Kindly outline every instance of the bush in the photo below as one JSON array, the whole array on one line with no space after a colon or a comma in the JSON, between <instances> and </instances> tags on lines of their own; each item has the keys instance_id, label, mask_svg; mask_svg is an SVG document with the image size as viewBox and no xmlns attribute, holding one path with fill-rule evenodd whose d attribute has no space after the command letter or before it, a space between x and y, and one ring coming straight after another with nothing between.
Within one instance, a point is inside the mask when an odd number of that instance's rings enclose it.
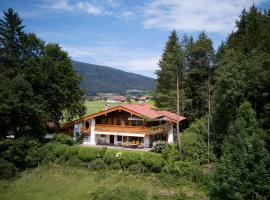
<instances>
[{"instance_id":1,"label":"bush","mask_svg":"<svg viewBox=\"0 0 270 200\"><path fill-rule=\"evenodd\" d=\"M46 144L45 144L39 149L41 157L42 157L42 161L43 163L47 163L51 161L55 161L56 157L55 152L55 148L60 144L54 143L48 143Z\"/></svg>"},{"instance_id":2,"label":"bush","mask_svg":"<svg viewBox=\"0 0 270 200\"><path fill-rule=\"evenodd\" d=\"M153 142L153 147L151 151L156 153L160 153L165 149L166 149L168 145L167 142L160 140Z\"/></svg>"},{"instance_id":3,"label":"bush","mask_svg":"<svg viewBox=\"0 0 270 200\"><path fill-rule=\"evenodd\" d=\"M154 195L153 200L187 200L192 199L185 194L183 193L176 193L178 194L168 195L164 195L158 194L160 195Z\"/></svg>"},{"instance_id":4,"label":"bush","mask_svg":"<svg viewBox=\"0 0 270 200\"><path fill-rule=\"evenodd\" d=\"M73 138L70 136L66 134L62 133L59 133L57 134L53 137L52 142L63 144L69 145L69 146L73 145Z\"/></svg>"},{"instance_id":5,"label":"bush","mask_svg":"<svg viewBox=\"0 0 270 200\"><path fill-rule=\"evenodd\" d=\"M17 171L17 169L13 163L7 161L7 160L0 158L0 177L3 178L7 179L15 176Z\"/></svg>"},{"instance_id":6,"label":"bush","mask_svg":"<svg viewBox=\"0 0 270 200\"><path fill-rule=\"evenodd\" d=\"M140 153L142 152L129 151L125 151L120 154L121 156L119 157L120 161L122 164L122 166L126 168L127 167L131 165L140 163L141 161L141 155Z\"/></svg>"},{"instance_id":7,"label":"bush","mask_svg":"<svg viewBox=\"0 0 270 200\"><path fill-rule=\"evenodd\" d=\"M69 157L69 158L66 162L65 164L68 166L73 167L85 167L84 161L83 163L77 156L71 156L73 157Z\"/></svg>"},{"instance_id":8,"label":"bush","mask_svg":"<svg viewBox=\"0 0 270 200\"><path fill-rule=\"evenodd\" d=\"M146 192L141 190L132 189L127 187L119 187L111 189L105 188L103 187L98 189L92 193L91 192L90 199L91 200L109 200L107 199L114 200L125 200L129 199L136 200L143 200L147 199Z\"/></svg>"},{"instance_id":9,"label":"bush","mask_svg":"<svg viewBox=\"0 0 270 200\"><path fill-rule=\"evenodd\" d=\"M148 152L150 153L145 153L142 157L142 164L148 169L154 172L160 172L164 165L164 160L160 154L154 153Z\"/></svg>"},{"instance_id":10,"label":"bush","mask_svg":"<svg viewBox=\"0 0 270 200\"><path fill-rule=\"evenodd\" d=\"M84 162L90 162L94 160L102 155L103 155L103 150L96 148L92 148L87 147L83 148L79 148L78 153L78 155L79 159L83 161Z\"/></svg>"},{"instance_id":11,"label":"bush","mask_svg":"<svg viewBox=\"0 0 270 200\"><path fill-rule=\"evenodd\" d=\"M68 145L64 144L57 144L53 150L52 150L53 152L52 153L58 158L64 156L66 151L70 148Z\"/></svg>"},{"instance_id":12,"label":"bush","mask_svg":"<svg viewBox=\"0 0 270 200\"><path fill-rule=\"evenodd\" d=\"M131 165L128 167L128 171L138 173L144 173L146 170L146 168L140 163Z\"/></svg>"},{"instance_id":13,"label":"bush","mask_svg":"<svg viewBox=\"0 0 270 200\"><path fill-rule=\"evenodd\" d=\"M97 158L99 159L95 159L92 163L91 161L91 167L96 170L99 170L107 168L106 167L106 165L103 159Z\"/></svg>"},{"instance_id":14,"label":"bush","mask_svg":"<svg viewBox=\"0 0 270 200\"><path fill-rule=\"evenodd\" d=\"M11 144L3 156L3 158L12 163L17 167L23 169L27 167L33 167L37 165L41 158L39 150L40 144L38 140L36 139L26 137L22 137L15 140Z\"/></svg>"}]
</instances>

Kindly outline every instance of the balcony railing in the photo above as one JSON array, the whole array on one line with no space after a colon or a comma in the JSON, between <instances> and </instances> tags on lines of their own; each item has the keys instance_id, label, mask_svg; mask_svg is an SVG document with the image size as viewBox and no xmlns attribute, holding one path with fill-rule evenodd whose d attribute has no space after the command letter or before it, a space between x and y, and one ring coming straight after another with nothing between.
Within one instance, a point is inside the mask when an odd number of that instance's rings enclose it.
<instances>
[{"instance_id":1,"label":"balcony railing","mask_svg":"<svg viewBox=\"0 0 270 200\"><path fill-rule=\"evenodd\" d=\"M164 125L148 127L144 126L129 126L115 125L101 124L97 124L95 125L95 129L96 131L111 132L123 132L140 133L158 133L162 132L166 130L168 130L168 125Z\"/></svg>"}]
</instances>

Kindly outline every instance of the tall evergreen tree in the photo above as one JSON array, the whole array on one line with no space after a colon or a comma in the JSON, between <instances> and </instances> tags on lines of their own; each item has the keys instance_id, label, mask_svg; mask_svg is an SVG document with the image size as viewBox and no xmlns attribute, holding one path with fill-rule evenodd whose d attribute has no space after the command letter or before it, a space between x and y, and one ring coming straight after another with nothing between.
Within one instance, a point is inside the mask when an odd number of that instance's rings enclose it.
<instances>
[{"instance_id":1,"label":"tall evergreen tree","mask_svg":"<svg viewBox=\"0 0 270 200\"><path fill-rule=\"evenodd\" d=\"M214 52L211 39L208 38L204 32L201 32L198 39L190 48L187 58L188 65L185 86L185 94L188 102L185 107L185 113L193 120L201 117L207 114L208 110L208 81L211 74L212 69L214 61Z\"/></svg>"},{"instance_id":2,"label":"tall evergreen tree","mask_svg":"<svg viewBox=\"0 0 270 200\"><path fill-rule=\"evenodd\" d=\"M24 34L23 30L24 26L22 25L22 21L17 13L11 8L7 9L9 10L3 12L4 16L3 19L0 19L0 64L1 66L5 65L6 71L7 72L14 74L19 66L21 52L22 50L22 45L21 38Z\"/></svg>"},{"instance_id":3,"label":"tall evergreen tree","mask_svg":"<svg viewBox=\"0 0 270 200\"><path fill-rule=\"evenodd\" d=\"M229 127L227 136L222 147L222 156L218 165L216 174L212 190L212 199L270 199L270 173L269 169L270 165L270 158L269 153L266 149L266 144L264 141L264 134L263 130L259 128L255 111L251 108L251 104L249 102L245 102L238 108L236 118Z\"/></svg>"},{"instance_id":4,"label":"tall evergreen tree","mask_svg":"<svg viewBox=\"0 0 270 200\"><path fill-rule=\"evenodd\" d=\"M221 153L221 145L229 123L236 117L236 109L244 100L248 100L257 113L258 119L264 129L269 129L269 125L267 125L268 118L267 115L270 96L270 63L269 58L270 46L266 44L270 42L269 32L270 20L268 15L259 11L254 6L248 11L243 11L239 21L237 23L237 29L235 33L230 34L217 68L215 72L214 112L214 120L216 148L216 152L219 156Z\"/></svg>"},{"instance_id":5,"label":"tall evergreen tree","mask_svg":"<svg viewBox=\"0 0 270 200\"><path fill-rule=\"evenodd\" d=\"M183 96L182 97L183 89L182 91L184 79L183 78L184 69L183 64L183 55L178 37L176 31L172 31L172 32L165 46L164 51L158 65L160 69L156 71L157 79L157 85L155 93L153 94L153 98L157 107L167 109L176 112L177 104L177 92L176 90L177 76L179 81L180 99L180 107L182 106Z\"/></svg>"}]
</instances>

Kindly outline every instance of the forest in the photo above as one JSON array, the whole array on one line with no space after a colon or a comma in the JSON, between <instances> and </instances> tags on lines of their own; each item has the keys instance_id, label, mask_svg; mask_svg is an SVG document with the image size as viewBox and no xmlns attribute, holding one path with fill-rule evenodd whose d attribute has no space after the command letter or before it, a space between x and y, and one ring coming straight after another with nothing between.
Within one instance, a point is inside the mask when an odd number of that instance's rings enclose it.
<instances>
[{"instance_id":1,"label":"forest","mask_svg":"<svg viewBox=\"0 0 270 200\"><path fill-rule=\"evenodd\" d=\"M115 156L116 152L107 149L83 148L73 143L68 135L58 134L50 143L41 136L48 132L56 132L62 119L69 120L77 116L83 116L85 112L83 91L80 87L81 78L74 71L69 55L56 44L45 43L34 34L25 32L20 16L11 8L3 12L3 17L0 21L0 159L0 178L12 181L27 169L46 165L51 169L52 165L89 169L99 173L118 170L122 173L134 173L138 175L160 177L166 186L177 187L182 184L194 185L204 192L203 199L270 199L270 193L270 30L270 9L261 11L253 5L247 10L243 10L235 24L236 28L220 45L218 49L214 50L212 41L203 30L196 39L186 34L180 38L175 30L171 32L158 64L156 89L152 94L156 107L176 112L187 117L188 124L180 134L176 128L175 134L179 141L172 145L162 144L155 152L142 153L132 152L119 154L120 158ZM92 199L105 199L110 195L110 199L201 199L197 193L191 197L187 193L153 194L149 195L149 191L134 191L130 188L121 190L118 188L103 195L101 189L92 194ZM6 139L12 135L15 139Z\"/></svg>"}]
</instances>

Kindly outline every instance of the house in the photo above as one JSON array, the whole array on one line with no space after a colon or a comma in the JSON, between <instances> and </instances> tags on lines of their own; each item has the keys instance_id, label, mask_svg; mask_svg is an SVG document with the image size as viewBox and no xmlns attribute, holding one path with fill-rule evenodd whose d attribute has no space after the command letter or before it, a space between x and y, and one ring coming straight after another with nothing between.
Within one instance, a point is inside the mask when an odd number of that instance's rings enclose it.
<instances>
[{"instance_id":1,"label":"house","mask_svg":"<svg viewBox=\"0 0 270 200\"><path fill-rule=\"evenodd\" d=\"M108 97L107 102L108 103L120 103L125 101L126 99L126 97L125 96L121 96L117 95L119 96L112 96Z\"/></svg>"},{"instance_id":2,"label":"house","mask_svg":"<svg viewBox=\"0 0 270 200\"><path fill-rule=\"evenodd\" d=\"M181 124L185 117L181 116L177 117L177 115L168 111L158 110L153 106L146 104L126 104L128 105L123 105L112 107L108 109L85 117L68 123L61 127L62 131L70 132L75 137L79 134L84 135L84 144L99 145L114 145L130 147L151 147L153 142L153 141L162 139L167 141L168 143L172 143L174 139L173 136L173 128L178 120Z\"/></svg>"},{"instance_id":3,"label":"house","mask_svg":"<svg viewBox=\"0 0 270 200\"><path fill-rule=\"evenodd\" d=\"M147 96L143 96L136 99L139 103L144 103L148 101L149 99L149 97Z\"/></svg>"}]
</instances>

